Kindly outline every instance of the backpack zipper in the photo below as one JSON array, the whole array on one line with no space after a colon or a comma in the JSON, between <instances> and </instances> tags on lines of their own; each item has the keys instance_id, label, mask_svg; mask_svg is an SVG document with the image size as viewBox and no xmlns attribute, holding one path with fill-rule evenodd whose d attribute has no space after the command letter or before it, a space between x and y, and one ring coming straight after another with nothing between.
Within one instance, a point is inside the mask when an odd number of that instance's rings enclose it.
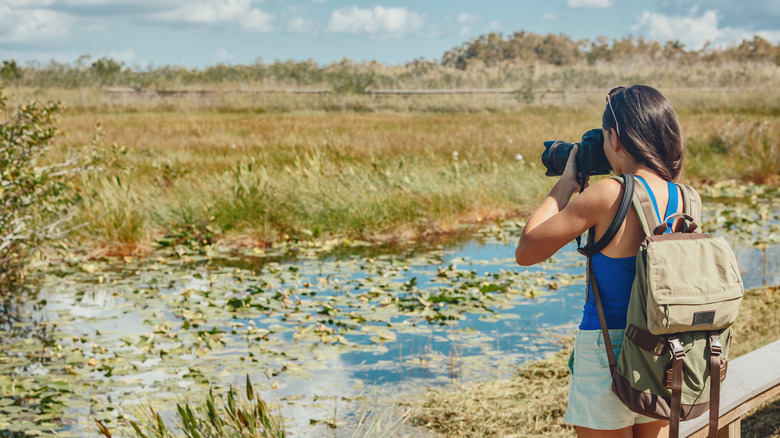
<instances>
[{"instance_id":1,"label":"backpack zipper","mask_svg":"<svg viewBox=\"0 0 780 438\"><path fill-rule=\"evenodd\" d=\"M670 321L669 306L668 304L664 304L665 311L666 327L667 328L671 327L670 326Z\"/></svg>"}]
</instances>

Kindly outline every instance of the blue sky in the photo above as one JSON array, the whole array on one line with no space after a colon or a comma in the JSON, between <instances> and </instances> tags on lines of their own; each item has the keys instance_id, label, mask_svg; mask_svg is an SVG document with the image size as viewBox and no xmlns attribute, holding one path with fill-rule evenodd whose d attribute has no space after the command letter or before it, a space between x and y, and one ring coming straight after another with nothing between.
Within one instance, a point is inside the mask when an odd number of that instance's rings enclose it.
<instances>
[{"instance_id":1,"label":"blue sky","mask_svg":"<svg viewBox=\"0 0 780 438\"><path fill-rule=\"evenodd\" d=\"M554 0L536 1L395 0L373 1L343 0L0 0L0 60L73 62L82 55L111 57L132 66L181 65L195 68L217 63L241 64L279 60L312 60L324 65L346 57L358 61L374 60L386 64L398 64L422 57L433 60L440 59L444 52L477 36L490 32L499 32L508 35L521 30L537 33L564 33L575 39L603 36L613 39L631 35L659 41L680 40L688 48L699 49L706 43L721 47L760 35L776 44L780 42L780 0Z\"/></svg>"}]
</instances>

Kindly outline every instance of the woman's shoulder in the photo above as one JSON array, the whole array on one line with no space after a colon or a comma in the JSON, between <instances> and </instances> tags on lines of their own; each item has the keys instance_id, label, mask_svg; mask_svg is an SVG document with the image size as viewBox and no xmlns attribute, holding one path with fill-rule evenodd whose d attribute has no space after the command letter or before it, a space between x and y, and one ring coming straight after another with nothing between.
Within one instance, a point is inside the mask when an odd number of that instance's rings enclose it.
<instances>
[{"instance_id":1,"label":"woman's shoulder","mask_svg":"<svg viewBox=\"0 0 780 438\"><path fill-rule=\"evenodd\" d=\"M586 200L590 203L603 208L609 208L622 196L622 184L617 180L610 178L605 178L589 186L582 194Z\"/></svg>"},{"instance_id":2,"label":"woman's shoulder","mask_svg":"<svg viewBox=\"0 0 780 438\"><path fill-rule=\"evenodd\" d=\"M589 186L579 195L575 198L567 208L577 215L584 218L589 218L597 223L609 220L614 216L620 203L622 192L621 183L613 179L603 179Z\"/></svg>"}]
</instances>

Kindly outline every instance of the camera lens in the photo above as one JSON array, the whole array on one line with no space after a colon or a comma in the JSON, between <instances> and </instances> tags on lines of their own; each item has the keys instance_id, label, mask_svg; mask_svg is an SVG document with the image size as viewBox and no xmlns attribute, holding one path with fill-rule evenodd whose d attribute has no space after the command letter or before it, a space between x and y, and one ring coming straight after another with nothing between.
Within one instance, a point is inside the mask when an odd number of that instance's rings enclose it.
<instances>
[{"instance_id":1,"label":"camera lens","mask_svg":"<svg viewBox=\"0 0 780 438\"><path fill-rule=\"evenodd\" d=\"M562 175L571 151L576 143L567 143L560 140L554 141L545 141L544 143L545 149L542 155L542 162L547 170L545 174L547 176L553 176Z\"/></svg>"}]
</instances>

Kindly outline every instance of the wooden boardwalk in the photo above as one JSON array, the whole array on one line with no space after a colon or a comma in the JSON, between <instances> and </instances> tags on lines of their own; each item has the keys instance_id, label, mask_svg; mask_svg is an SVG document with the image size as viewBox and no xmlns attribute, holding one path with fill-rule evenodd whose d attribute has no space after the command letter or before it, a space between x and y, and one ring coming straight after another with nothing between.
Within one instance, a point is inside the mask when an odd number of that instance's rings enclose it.
<instances>
[{"instance_id":1,"label":"wooden boardwalk","mask_svg":"<svg viewBox=\"0 0 780 438\"><path fill-rule=\"evenodd\" d=\"M772 343L737 358L729 362L727 376L721 389L720 418L719 425L720 429L719 438L733 438L740 437L740 418L749 411L768 401L780 396L780 339ZM708 413L689 421L682 422L680 428L680 436L695 437L706 437L708 430Z\"/></svg>"}]
</instances>

